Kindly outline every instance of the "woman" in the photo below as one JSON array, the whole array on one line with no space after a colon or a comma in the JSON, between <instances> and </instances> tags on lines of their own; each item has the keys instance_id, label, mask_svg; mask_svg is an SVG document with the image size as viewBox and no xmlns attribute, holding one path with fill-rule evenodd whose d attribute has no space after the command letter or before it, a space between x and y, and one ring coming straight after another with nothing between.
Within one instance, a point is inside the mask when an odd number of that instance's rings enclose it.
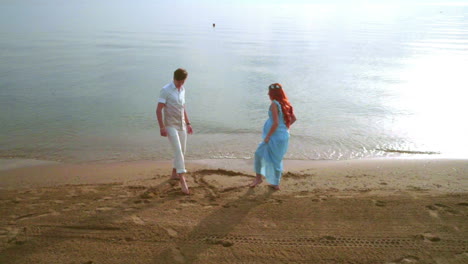
<instances>
[{"instance_id":1,"label":"woman","mask_svg":"<svg viewBox=\"0 0 468 264\"><path fill-rule=\"evenodd\" d=\"M270 84L268 94L272 102L268 112L269 116L268 120L265 122L263 130L263 142L260 143L255 153L255 159L254 163L256 175L255 179L250 185L250 187L255 187L263 181L262 177L263 175L273 189L278 191L283 169L283 158L288 148L289 140L289 128L296 120L293 108L283 90L282 86L278 83Z\"/></svg>"}]
</instances>

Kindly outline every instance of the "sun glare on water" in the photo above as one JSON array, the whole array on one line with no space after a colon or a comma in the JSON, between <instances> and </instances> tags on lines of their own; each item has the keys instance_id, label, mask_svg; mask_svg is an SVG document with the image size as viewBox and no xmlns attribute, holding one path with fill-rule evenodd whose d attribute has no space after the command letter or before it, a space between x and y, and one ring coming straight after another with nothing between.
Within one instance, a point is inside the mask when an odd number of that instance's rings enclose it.
<instances>
[{"instance_id":1,"label":"sun glare on water","mask_svg":"<svg viewBox=\"0 0 468 264\"><path fill-rule=\"evenodd\" d=\"M448 156L464 158L468 157L467 152L467 143L468 127L466 121L466 114L468 110L466 85L468 84L468 78L465 73L468 66L468 61L459 56L446 54L432 55L429 54L413 58L407 63L408 67L399 72L399 77L405 82L394 89L394 105L396 109L402 110L402 118L394 122L395 132L413 140L417 148L423 151L435 151Z\"/></svg>"}]
</instances>

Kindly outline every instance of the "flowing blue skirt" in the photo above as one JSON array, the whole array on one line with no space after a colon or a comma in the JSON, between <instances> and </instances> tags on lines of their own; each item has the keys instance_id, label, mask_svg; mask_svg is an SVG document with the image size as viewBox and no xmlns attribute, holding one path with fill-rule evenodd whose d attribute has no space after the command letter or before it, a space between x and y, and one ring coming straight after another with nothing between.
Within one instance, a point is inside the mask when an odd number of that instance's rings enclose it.
<instances>
[{"instance_id":1,"label":"flowing blue skirt","mask_svg":"<svg viewBox=\"0 0 468 264\"><path fill-rule=\"evenodd\" d=\"M286 129L286 131L275 131L275 132L268 143L264 142L260 143L255 153L254 168L256 173L264 176L269 184L275 185L279 185L281 178L283 170L283 158L288 149L289 141L289 133Z\"/></svg>"}]
</instances>

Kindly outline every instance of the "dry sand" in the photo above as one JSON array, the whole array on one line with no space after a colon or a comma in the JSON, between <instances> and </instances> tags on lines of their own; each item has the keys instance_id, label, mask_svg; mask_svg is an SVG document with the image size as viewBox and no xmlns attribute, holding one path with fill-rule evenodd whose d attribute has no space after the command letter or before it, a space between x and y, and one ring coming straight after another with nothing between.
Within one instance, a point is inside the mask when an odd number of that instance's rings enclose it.
<instances>
[{"instance_id":1,"label":"dry sand","mask_svg":"<svg viewBox=\"0 0 468 264\"><path fill-rule=\"evenodd\" d=\"M281 191L272 191L265 183L254 189L246 187L253 179L252 160L201 160L187 162L190 172L187 176L192 194L188 196L181 193L179 183L169 181L171 163L146 161L125 163L91 164L63 164L29 163L0 170L0 263L68 263L72 264L131 263L405 263L468 263L468 160L408 160L386 159L381 160L327 161L286 161Z\"/></svg>"}]
</instances>

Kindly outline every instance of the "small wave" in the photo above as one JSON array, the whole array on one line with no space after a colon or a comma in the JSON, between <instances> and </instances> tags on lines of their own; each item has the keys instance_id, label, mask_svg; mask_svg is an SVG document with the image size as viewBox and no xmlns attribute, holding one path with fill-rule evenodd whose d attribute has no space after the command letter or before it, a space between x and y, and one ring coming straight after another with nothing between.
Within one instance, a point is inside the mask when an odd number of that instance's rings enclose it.
<instances>
[{"instance_id":1,"label":"small wave","mask_svg":"<svg viewBox=\"0 0 468 264\"><path fill-rule=\"evenodd\" d=\"M428 151L415 151L403 150L385 149L375 149L377 150L387 152L395 153L410 154L425 154L430 155L437 154L441 154L440 152Z\"/></svg>"},{"instance_id":2,"label":"small wave","mask_svg":"<svg viewBox=\"0 0 468 264\"><path fill-rule=\"evenodd\" d=\"M418 42L414 43L409 43L408 45L413 47L420 48L428 48L440 50L441 49L446 49L455 50L466 51L465 46L467 46L462 43L454 43L426 42Z\"/></svg>"},{"instance_id":3,"label":"small wave","mask_svg":"<svg viewBox=\"0 0 468 264\"><path fill-rule=\"evenodd\" d=\"M131 45L119 44L98 44L97 47L107 49L128 49L133 48L135 47Z\"/></svg>"}]
</instances>

